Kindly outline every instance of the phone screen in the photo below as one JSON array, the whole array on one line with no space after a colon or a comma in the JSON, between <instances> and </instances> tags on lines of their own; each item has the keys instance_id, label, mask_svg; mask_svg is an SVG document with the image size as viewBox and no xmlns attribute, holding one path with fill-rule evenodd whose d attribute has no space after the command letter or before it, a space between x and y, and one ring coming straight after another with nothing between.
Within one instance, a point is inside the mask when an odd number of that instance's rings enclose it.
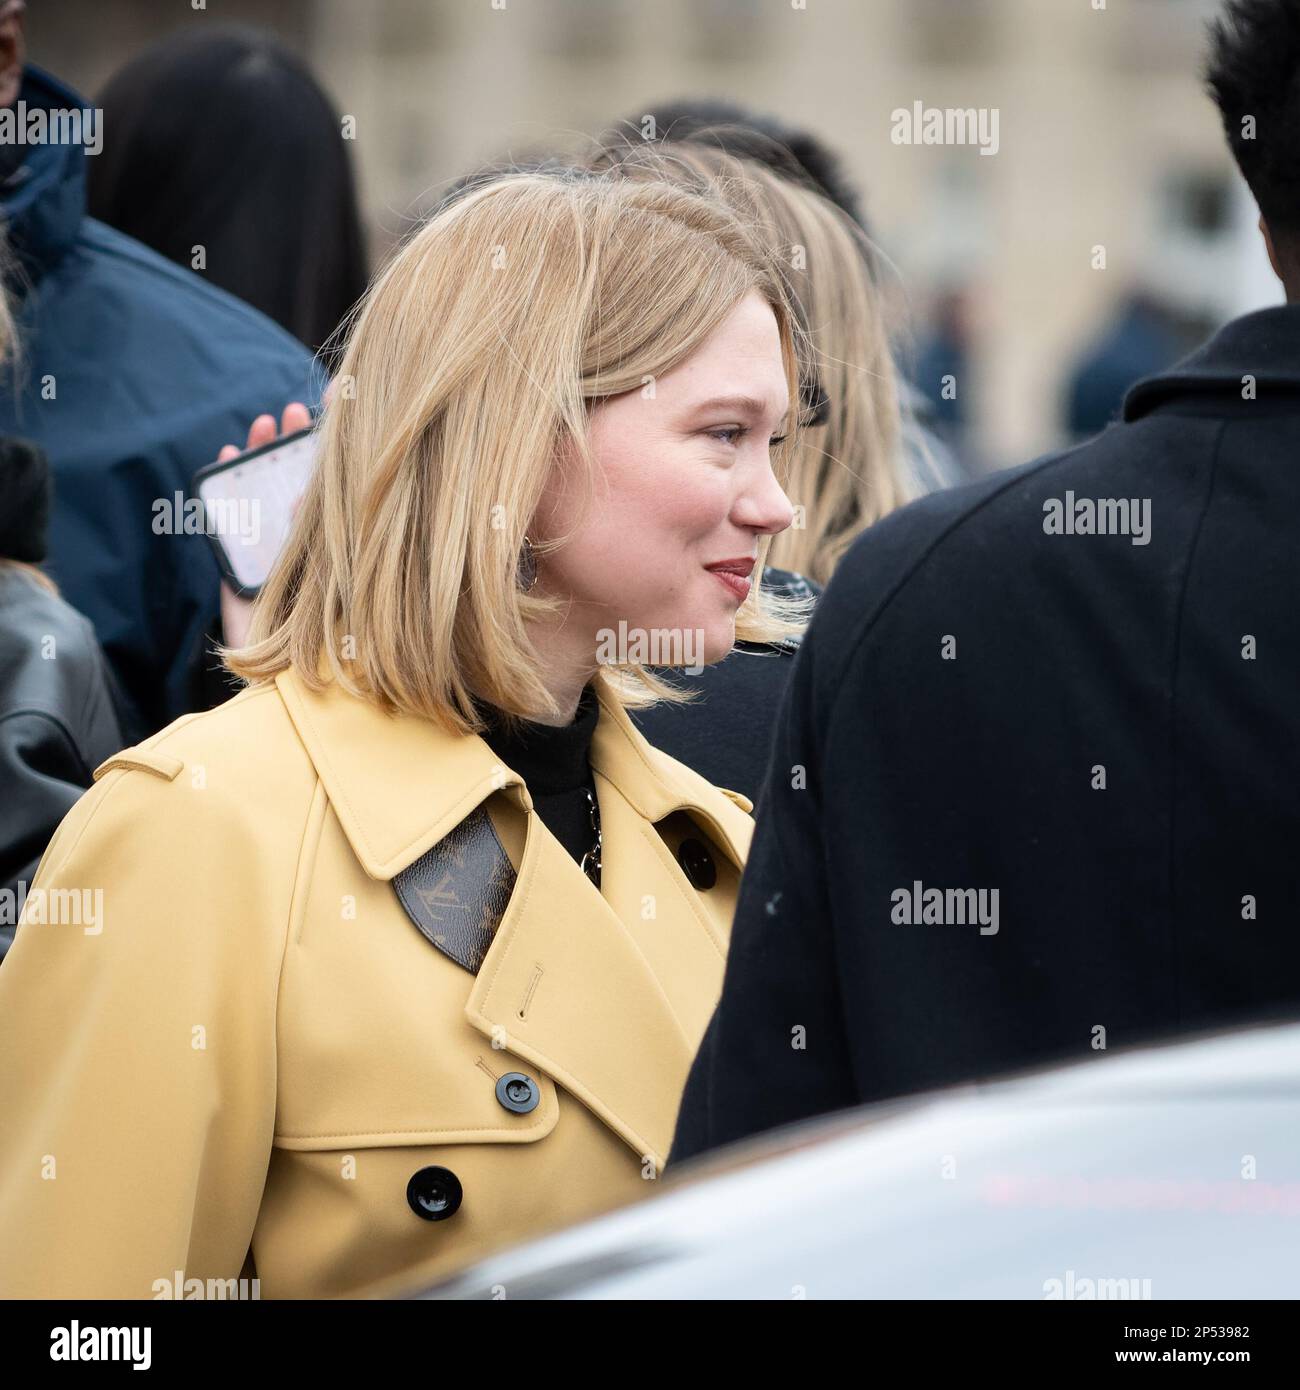
<instances>
[{"instance_id":1,"label":"phone screen","mask_svg":"<svg viewBox=\"0 0 1300 1390\"><path fill-rule=\"evenodd\" d=\"M315 466L317 439L314 429L307 429L221 463L207 466L196 478L197 489L204 506L207 533L224 560L223 569L241 592L248 596L262 588L285 542L299 502Z\"/></svg>"}]
</instances>

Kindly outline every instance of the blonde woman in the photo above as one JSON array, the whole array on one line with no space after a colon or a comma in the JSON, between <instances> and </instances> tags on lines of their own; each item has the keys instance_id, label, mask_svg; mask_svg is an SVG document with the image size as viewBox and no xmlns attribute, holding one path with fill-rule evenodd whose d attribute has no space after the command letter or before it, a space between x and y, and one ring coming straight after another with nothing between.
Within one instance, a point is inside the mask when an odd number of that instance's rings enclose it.
<instances>
[{"instance_id":1,"label":"blonde woman","mask_svg":"<svg viewBox=\"0 0 1300 1390\"><path fill-rule=\"evenodd\" d=\"M651 146L634 139L609 142L592 162L596 168L616 167L627 175L666 179L726 201L765 245L782 274L802 328L807 352L803 385L806 428L791 458L787 491L800 510L799 522L773 542L768 563L825 586L846 549L863 530L912 498L901 456L898 382L890 347L886 303L871 268L875 252L863 232L845 212L813 189L755 159L734 157L726 148L727 130Z\"/></svg>"},{"instance_id":2,"label":"blonde woman","mask_svg":"<svg viewBox=\"0 0 1300 1390\"><path fill-rule=\"evenodd\" d=\"M799 386L792 325L778 275L722 205L660 183L536 173L468 192L419 231L376 282L357 317L322 426L321 461L285 554L255 609L250 643L229 662L251 687L222 708L186 719L99 768L97 785L60 827L35 887L88 892L102 910L98 927L24 926L0 977L0 1045L24 1064L0 1071L0 1276L5 1294L155 1296L194 1281L257 1277L261 1296L318 1297L430 1278L490 1249L651 1191L670 1141L682 1083L719 991L729 924L751 827L747 805L646 744L626 713L661 690L647 662L718 661L738 636L767 641L798 630L795 614L766 610L750 578L792 511L773 471Z\"/></svg>"},{"instance_id":3,"label":"blonde woman","mask_svg":"<svg viewBox=\"0 0 1300 1390\"><path fill-rule=\"evenodd\" d=\"M775 592L815 595L830 577L846 550L869 526L911 499L902 459L897 378L891 354L884 302L871 270L873 251L863 232L845 212L798 179L797 166L780 174L756 158L736 158L726 148L730 127L649 146L636 137L611 137L588 163L629 177L667 180L727 203L763 244L779 268L798 318L804 350L801 397L804 424L784 483L797 512L795 524L772 542L764 585ZM788 653L745 646L700 674L674 678L700 698L685 706L665 702L636 714L639 729L652 741L708 777L758 800L775 718L789 669ZM782 168L781 147L748 130L742 147L769 151L770 162Z\"/></svg>"}]
</instances>

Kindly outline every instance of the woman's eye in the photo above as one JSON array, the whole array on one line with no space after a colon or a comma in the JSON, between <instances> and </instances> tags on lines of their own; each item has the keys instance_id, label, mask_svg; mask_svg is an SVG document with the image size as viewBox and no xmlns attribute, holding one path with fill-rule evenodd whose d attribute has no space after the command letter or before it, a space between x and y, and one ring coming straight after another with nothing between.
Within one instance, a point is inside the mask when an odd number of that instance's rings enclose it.
<instances>
[{"instance_id":1,"label":"woman's eye","mask_svg":"<svg viewBox=\"0 0 1300 1390\"><path fill-rule=\"evenodd\" d=\"M726 427L719 429L705 431L709 437L717 439L726 444L733 444L750 431L744 427ZM778 435L770 437L769 446L777 446L785 442L787 435Z\"/></svg>"}]
</instances>

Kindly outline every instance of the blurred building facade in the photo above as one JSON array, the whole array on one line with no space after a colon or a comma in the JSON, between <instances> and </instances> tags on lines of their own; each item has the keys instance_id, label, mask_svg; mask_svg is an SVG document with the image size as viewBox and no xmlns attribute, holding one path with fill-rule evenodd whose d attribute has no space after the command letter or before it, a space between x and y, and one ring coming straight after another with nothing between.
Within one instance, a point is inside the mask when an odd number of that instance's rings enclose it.
<instances>
[{"instance_id":1,"label":"blurred building facade","mask_svg":"<svg viewBox=\"0 0 1300 1390\"><path fill-rule=\"evenodd\" d=\"M1065 440L1065 401L1072 370L1136 293L1167 306L1172 315L1199 329L1281 298L1254 227L1256 213L1237 177L1200 75L1205 24L1215 0L363 0L30 0L30 56L89 96L136 49L181 26L244 21L271 28L312 63L342 113L353 118L355 163L377 259L442 187L485 160L531 152L559 132L571 143L622 115L653 114L655 102L686 95L723 97L766 109L822 135L840 154L863 196L874 234L897 267L900 304L922 349L932 308L949 322L959 302L964 346L954 384L973 442L992 465L1018 462ZM930 107L997 112L997 153L969 144L899 144L894 112ZM953 358L918 351L918 363Z\"/></svg>"}]
</instances>

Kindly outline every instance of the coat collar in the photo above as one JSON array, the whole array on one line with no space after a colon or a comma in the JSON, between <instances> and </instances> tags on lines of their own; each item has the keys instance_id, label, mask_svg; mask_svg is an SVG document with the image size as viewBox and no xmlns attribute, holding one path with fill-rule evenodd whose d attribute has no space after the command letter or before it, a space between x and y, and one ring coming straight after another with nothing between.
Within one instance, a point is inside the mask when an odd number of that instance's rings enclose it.
<instances>
[{"instance_id":1,"label":"coat collar","mask_svg":"<svg viewBox=\"0 0 1300 1390\"><path fill-rule=\"evenodd\" d=\"M1215 397L1227 402L1241 402L1244 376L1254 377L1257 397L1300 394L1300 305L1281 305L1250 313L1231 321L1192 354L1164 372L1137 382L1124 399L1123 418L1127 421L1138 419L1158 407L1188 397Z\"/></svg>"},{"instance_id":2,"label":"coat collar","mask_svg":"<svg viewBox=\"0 0 1300 1390\"><path fill-rule=\"evenodd\" d=\"M719 790L646 742L617 702L603 694L590 754L601 801L605 849L602 890L598 891L538 817L530 816L518 879L478 974L467 978L466 1020L485 1037L544 1072L574 1095L641 1159L662 1167L670 1147L680 1091L721 985L725 946L650 823L682 809L701 822L720 851L741 867L752 823ZM491 793L501 790L526 812L533 808L526 788L480 737L450 734L428 720L388 714L333 685L314 693L290 670L275 678L283 701L359 863L375 879L390 879L454 829ZM665 905L650 924L640 920L646 896Z\"/></svg>"},{"instance_id":3,"label":"coat collar","mask_svg":"<svg viewBox=\"0 0 1300 1390\"><path fill-rule=\"evenodd\" d=\"M443 838L492 793L502 791L526 812L533 804L524 783L478 735L456 735L425 719L387 713L333 684L313 692L292 669L279 673L275 682L297 733L322 782L349 843L367 875L389 881ZM593 770L608 780L647 821L656 822L679 809L699 817L734 864L742 868L746 847L733 832L734 810L722 792L685 766L650 746L615 699L601 692L599 717L590 752Z\"/></svg>"}]
</instances>

